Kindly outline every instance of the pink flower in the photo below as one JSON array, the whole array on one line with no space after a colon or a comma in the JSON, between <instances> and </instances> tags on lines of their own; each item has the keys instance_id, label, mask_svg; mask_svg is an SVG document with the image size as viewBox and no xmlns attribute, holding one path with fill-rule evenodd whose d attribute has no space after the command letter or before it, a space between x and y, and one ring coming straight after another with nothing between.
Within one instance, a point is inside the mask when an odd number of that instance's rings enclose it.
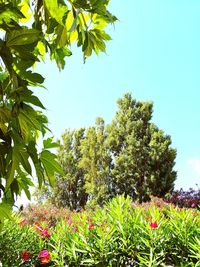
<instances>
[{"instance_id":1,"label":"pink flower","mask_svg":"<svg viewBox=\"0 0 200 267\"><path fill-rule=\"evenodd\" d=\"M69 219L68 218L67 222L70 227L72 225L72 221Z\"/></svg>"},{"instance_id":2,"label":"pink flower","mask_svg":"<svg viewBox=\"0 0 200 267\"><path fill-rule=\"evenodd\" d=\"M21 258L25 261L28 261L30 258L30 254L27 250L23 250L25 251L22 251L21 256L20 254Z\"/></svg>"},{"instance_id":3,"label":"pink flower","mask_svg":"<svg viewBox=\"0 0 200 267\"><path fill-rule=\"evenodd\" d=\"M78 231L78 228L75 226L74 225L73 231L76 232Z\"/></svg>"},{"instance_id":4,"label":"pink flower","mask_svg":"<svg viewBox=\"0 0 200 267\"><path fill-rule=\"evenodd\" d=\"M153 230L154 229L158 228L158 225L156 221L152 222L151 221L150 226Z\"/></svg>"},{"instance_id":5,"label":"pink flower","mask_svg":"<svg viewBox=\"0 0 200 267\"><path fill-rule=\"evenodd\" d=\"M45 238L43 237L48 237L49 238L51 236L49 232L47 231L50 229L46 228L42 228L40 231L42 237Z\"/></svg>"},{"instance_id":6,"label":"pink flower","mask_svg":"<svg viewBox=\"0 0 200 267\"><path fill-rule=\"evenodd\" d=\"M38 258L39 259L40 259L41 264L46 264L50 262L50 255L48 251L49 250L43 250L39 253Z\"/></svg>"},{"instance_id":7,"label":"pink flower","mask_svg":"<svg viewBox=\"0 0 200 267\"><path fill-rule=\"evenodd\" d=\"M196 207L196 204L194 203L192 203L191 207L194 208Z\"/></svg>"},{"instance_id":8,"label":"pink flower","mask_svg":"<svg viewBox=\"0 0 200 267\"><path fill-rule=\"evenodd\" d=\"M34 224L36 231L40 232L40 234L42 238L47 237L49 238L51 236L49 232L47 231L49 230L48 227L46 228L41 227L39 223L37 222L34 223Z\"/></svg>"}]
</instances>

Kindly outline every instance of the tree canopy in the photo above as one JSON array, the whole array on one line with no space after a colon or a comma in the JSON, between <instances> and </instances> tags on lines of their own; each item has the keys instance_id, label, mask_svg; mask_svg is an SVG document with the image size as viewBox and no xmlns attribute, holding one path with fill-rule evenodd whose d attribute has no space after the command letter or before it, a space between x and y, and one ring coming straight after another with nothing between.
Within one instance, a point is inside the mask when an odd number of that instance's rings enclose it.
<instances>
[{"instance_id":1,"label":"tree canopy","mask_svg":"<svg viewBox=\"0 0 200 267\"><path fill-rule=\"evenodd\" d=\"M40 100L34 94L34 87L43 87L44 79L39 73L34 72L33 66L37 63L44 60L47 54L56 62L59 69L62 70L65 65L65 59L72 54L70 47L72 43L76 43L82 49L83 53L84 61L91 55L93 51L97 54L101 51L105 52L106 47L105 42L112 38L104 31L108 23L112 23L117 19L107 9L110 0L33 0L1 0L0 3L0 79L0 196L1 200L0 207L0 221L3 216L8 216L6 205L13 205L16 196L24 191L29 199L30 197L29 186L33 185L31 177L35 170L38 181L40 187L46 179L53 186L55 173L63 173L56 159L56 155L48 150L57 146L51 137L44 140L45 134L49 131L48 126L48 120L43 112L45 108ZM43 146L40 152L37 147L37 141L39 136L43 137Z\"/></svg>"},{"instance_id":2,"label":"tree canopy","mask_svg":"<svg viewBox=\"0 0 200 267\"><path fill-rule=\"evenodd\" d=\"M67 206L73 209L79 209L87 204L91 206L96 205L102 206L107 200L119 194L129 195L134 200L145 201L149 199L151 195L162 197L173 190L176 177L176 173L173 169L175 162L176 150L171 147L171 138L160 129L151 121L153 110L153 104L150 102L142 102L132 98L131 94L125 94L122 98L118 100L118 109L111 123L105 126L103 118L97 118L95 126L90 127L86 129L81 129L72 131L67 130L62 137L60 148L58 150L58 157L65 175L57 175L55 190L52 194L52 198L54 203L59 206Z\"/></svg>"}]
</instances>

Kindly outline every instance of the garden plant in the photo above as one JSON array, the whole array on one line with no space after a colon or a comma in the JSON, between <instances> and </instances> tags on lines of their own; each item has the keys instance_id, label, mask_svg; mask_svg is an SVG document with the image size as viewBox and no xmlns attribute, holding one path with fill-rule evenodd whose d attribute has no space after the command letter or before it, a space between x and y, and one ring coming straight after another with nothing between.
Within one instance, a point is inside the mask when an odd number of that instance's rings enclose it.
<instances>
[{"instance_id":1,"label":"garden plant","mask_svg":"<svg viewBox=\"0 0 200 267\"><path fill-rule=\"evenodd\" d=\"M0 234L0 257L3 267L32 266L55 266L59 267L70 266L68 267L89 266L109 267L126 266L191 266L196 267L200 266L200 213L197 209L177 208L176 206L162 202L161 206L152 203L142 205L133 203L129 197L126 198L122 195L113 199L102 208L97 208L93 210L85 210L78 212L72 212L67 209L59 210L50 206L32 206L24 214L19 214L11 221L6 221L3 229Z\"/></svg>"}]
</instances>

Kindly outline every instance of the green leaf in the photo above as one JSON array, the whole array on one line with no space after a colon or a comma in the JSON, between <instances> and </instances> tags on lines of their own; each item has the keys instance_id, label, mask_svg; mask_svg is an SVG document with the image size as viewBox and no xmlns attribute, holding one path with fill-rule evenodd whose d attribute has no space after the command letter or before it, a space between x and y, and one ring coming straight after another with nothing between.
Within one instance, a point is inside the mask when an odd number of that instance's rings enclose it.
<instances>
[{"instance_id":1,"label":"green leaf","mask_svg":"<svg viewBox=\"0 0 200 267\"><path fill-rule=\"evenodd\" d=\"M27 117L23 118L25 117L21 114L19 114L18 119L21 132L21 134L25 141L28 141L31 137L30 129L29 124L29 123L26 118Z\"/></svg>"},{"instance_id":2,"label":"green leaf","mask_svg":"<svg viewBox=\"0 0 200 267\"><path fill-rule=\"evenodd\" d=\"M19 152L15 149L15 147L13 147L13 149L11 151L11 161L8 166L8 172L6 176L6 187L4 188L8 189L13 181L15 177L15 173L19 166L19 158L17 153Z\"/></svg>"},{"instance_id":3,"label":"green leaf","mask_svg":"<svg viewBox=\"0 0 200 267\"><path fill-rule=\"evenodd\" d=\"M44 3L45 1L45 6L50 14L52 18L53 18L60 24L64 26L64 22L65 14L67 13L68 9L69 8L65 5L58 4L57 0L51 1L53 0L45 0Z\"/></svg>"},{"instance_id":4,"label":"green leaf","mask_svg":"<svg viewBox=\"0 0 200 267\"><path fill-rule=\"evenodd\" d=\"M40 161L39 160L37 164L36 162L34 166L35 166L36 173L38 180L39 186L41 189L42 184L45 179L44 174L44 170L42 166L41 165Z\"/></svg>"},{"instance_id":5,"label":"green leaf","mask_svg":"<svg viewBox=\"0 0 200 267\"><path fill-rule=\"evenodd\" d=\"M20 170L18 172L18 177L16 179L18 183L19 187L19 191L21 192L23 190L24 191L26 195L29 200L31 199L31 195L29 190L29 186L34 186L34 185L30 178L28 178L26 174Z\"/></svg>"},{"instance_id":6,"label":"green leaf","mask_svg":"<svg viewBox=\"0 0 200 267\"><path fill-rule=\"evenodd\" d=\"M8 74L4 72L1 72L0 75L0 80L1 82L5 80L8 76Z\"/></svg>"},{"instance_id":7,"label":"green leaf","mask_svg":"<svg viewBox=\"0 0 200 267\"><path fill-rule=\"evenodd\" d=\"M6 44L8 47L17 46L34 43L35 42L40 40L40 31L39 31L35 29L22 29L20 30L14 30L12 31L8 34Z\"/></svg>"},{"instance_id":8,"label":"green leaf","mask_svg":"<svg viewBox=\"0 0 200 267\"><path fill-rule=\"evenodd\" d=\"M53 137L51 137L45 140L43 140L43 143L44 149L55 148L59 147L59 144L55 142L53 142Z\"/></svg>"},{"instance_id":9,"label":"green leaf","mask_svg":"<svg viewBox=\"0 0 200 267\"><path fill-rule=\"evenodd\" d=\"M65 60L64 60L66 56L71 56L72 54L72 52L66 47L64 48L60 48L56 49L52 55L51 54L51 59L55 59L58 67L61 71L62 68L63 70L65 65Z\"/></svg>"},{"instance_id":10,"label":"green leaf","mask_svg":"<svg viewBox=\"0 0 200 267\"><path fill-rule=\"evenodd\" d=\"M40 130L41 128L41 123L38 121L37 116L38 115L36 111L32 108L29 106L25 104L23 104L23 108L20 109L20 112L18 116L19 120L19 122L24 121L24 123L27 123L25 124L31 128L29 129L30 131L32 127L33 130Z\"/></svg>"},{"instance_id":11,"label":"green leaf","mask_svg":"<svg viewBox=\"0 0 200 267\"><path fill-rule=\"evenodd\" d=\"M32 173L32 169L30 164L28 160L29 156L29 155L26 150L22 147L19 147L19 149L16 145L16 150L18 151L18 155L19 163L20 161L22 165L27 172L28 173L31 175Z\"/></svg>"},{"instance_id":12,"label":"green leaf","mask_svg":"<svg viewBox=\"0 0 200 267\"><path fill-rule=\"evenodd\" d=\"M43 109L45 109L45 108L41 102L38 97L34 96L32 91L28 89L24 90L24 89L20 91L20 101L21 101L25 102L30 103Z\"/></svg>"},{"instance_id":13,"label":"green leaf","mask_svg":"<svg viewBox=\"0 0 200 267\"><path fill-rule=\"evenodd\" d=\"M41 153L41 154L40 158L44 167L46 173L50 183L50 185L54 186L55 180L54 174L56 173L63 174L63 171L61 167L57 161L54 159L56 159L56 155L47 150L43 150Z\"/></svg>"},{"instance_id":14,"label":"green leaf","mask_svg":"<svg viewBox=\"0 0 200 267\"><path fill-rule=\"evenodd\" d=\"M6 22L8 23L12 21L10 20L15 20L17 22L20 20L18 19L24 18L25 18L25 17L16 6L14 8L12 4L12 3L7 4L3 3L4 4L0 4L0 24L2 24Z\"/></svg>"},{"instance_id":15,"label":"green leaf","mask_svg":"<svg viewBox=\"0 0 200 267\"><path fill-rule=\"evenodd\" d=\"M0 221L1 223L4 219L8 218L6 219L10 219L12 218L11 215L12 210L10 206L8 204L4 203L0 203Z\"/></svg>"},{"instance_id":16,"label":"green leaf","mask_svg":"<svg viewBox=\"0 0 200 267\"><path fill-rule=\"evenodd\" d=\"M34 84L42 84L44 82L44 78L42 77L43 76L37 73L33 73L32 71L21 72L21 70L19 73L21 77L33 83Z\"/></svg>"},{"instance_id":17,"label":"green leaf","mask_svg":"<svg viewBox=\"0 0 200 267\"><path fill-rule=\"evenodd\" d=\"M61 25L59 25L58 28L57 39L57 43L60 48L62 48L66 46L67 44L68 39L67 34L67 29Z\"/></svg>"},{"instance_id":18,"label":"green leaf","mask_svg":"<svg viewBox=\"0 0 200 267\"><path fill-rule=\"evenodd\" d=\"M6 123L10 120L11 116L11 112L10 109L9 109L5 107L0 107L0 123Z\"/></svg>"},{"instance_id":19,"label":"green leaf","mask_svg":"<svg viewBox=\"0 0 200 267\"><path fill-rule=\"evenodd\" d=\"M27 150L35 166L36 162L37 164L39 160L38 161L38 156L36 147L36 143L34 141L30 141L27 147Z\"/></svg>"}]
</instances>

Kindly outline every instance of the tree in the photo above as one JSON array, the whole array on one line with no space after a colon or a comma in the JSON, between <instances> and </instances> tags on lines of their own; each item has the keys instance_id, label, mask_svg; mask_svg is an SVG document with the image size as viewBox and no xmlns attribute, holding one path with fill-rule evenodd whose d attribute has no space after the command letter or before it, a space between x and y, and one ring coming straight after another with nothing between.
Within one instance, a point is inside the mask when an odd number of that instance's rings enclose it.
<instances>
[{"instance_id":1,"label":"tree","mask_svg":"<svg viewBox=\"0 0 200 267\"><path fill-rule=\"evenodd\" d=\"M176 172L173 170L174 162L176 155L176 150L170 147L171 143L171 139L169 135L164 135L164 132L154 125L151 121L153 110L153 104L149 102L140 102L132 98L131 94L125 94L123 98L118 100L119 109L116 114L114 119L108 127L108 137L113 160L113 168L111 173L113 188L116 194L120 194L124 193L131 196L133 199L146 200L152 195L162 197L173 189L176 176Z\"/></svg>"},{"instance_id":2,"label":"tree","mask_svg":"<svg viewBox=\"0 0 200 267\"><path fill-rule=\"evenodd\" d=\"M102 206L110 197L110 173L111 159L108 146L107 147L106 140L105 127L103 119L97 117L96 121L96 125L87 129L81 129L70 131L71 130L66 130L62 137L61 145L58 150L58 160L64 171L64 175L56 175L56 184L49 197L50 201L58 206L63 207L67 206L72 210L79 210L87 204L91 206L97 205ZM40 198L45 195L45 191L40 191L39 194Z\"/></svg>"},{"instance_id":3,"label":"tree","mask_svg":"<svg viewBox=\"0 0 200 267\"><path fill-rule=\"evenodd\" d=\"M97 204L97 205L102 206L111 196L110 179L111 161L111 157L108 145L107 144L107 135L105 129L104 120L101 118L97 118L95 127L89 127L86 132L86 135L81 144L81 148L82 156L80 162L79 167L83 168L85 177L85 185L84 187L89 197L89 205L93 206Z\"/></svg>"},{"instance_id":4,"label":"tree","mask_svg":"<svg viewBox=\"0 0 200 267\"><path fill-rule=\"evenodd\" d=\"M171 147L171 137L167 135L153 123L151 121L153 110L153 104L150 102L140 102L132 98L131 94L125 94L124 97L118 100L118 104L119 108L112 122L106 126L102 118L97 118L96 125L87 129L78 144L78 157L77 154L77 149L74 143L74 132L67 132L63 137L63 146L60 147L59 156L66 176L57 180L57 185L59 189L56 192L57 198L61 199L66 206L71 207L70 203L74 200L74 206L79 205L76 196L69 196L68 193L73 187L73 192L80 192L82 186L82 191L88 195L84 203L92 206L97 205L101 206L109 199L118 194L130 195L133 200L145 201L149 199L151 195L162 197L173 190L176 173L173 169L175 162L176 150ZM81 178L82 183L78 183L77 177Z\"/></svg>"},{"instance_id":5,"label":"tree","mask_svg":"<svg viewBox=\"0 0 200 267\"><path fill-rule=\"evenodd\" d=\"M46 177L52 186L54 183L54 177L55 173L63 173L56 159L56 155L48 150L56 146L51 137L43 141L43 147L40 153L37 149L37 139L41 135L43 139L48 130L48 121L42 112L45 108L41 102L34 94L32 90L33 87L43 86L44 79L40 74L33 72L33 66L41 60L44 60L46 53L50 55L51 60L55 60L59 69L63 69L65 65L65 58L72 54L69 48L74 41L83 50L84 60L91 55L93 50L97 55L100 51L105 51L105 41L112 39L104 30L108 23L112 23L117 19L107 10L108 0L93 0L89 1L85 0L36 0L32 1L26 0L0 0L0 27L2 32L0 39L0 142L0 193L1 201L0 206L1 214L7 214L5 206L8 204L13 205L16 196L23 191L30 197L29 186L32 184L31 177L34 168L38 179L39 187L45 181Z\"/></svg>"},{"instance_id":6,"label":"tree","mask_svg":"<svg viewBox=\"0 0 200 267\"><path fill-rule=\"evenodd\" d=\"M58 160L64 171L64 175L56 175L56 184L53 190L52 197L52 202L59 207L63 207L68 206L72 210L78 210L85 206L87 202L88 195L85 189L85 183L84 170L78 166L82 156L81 151L81 143L84 139L84 135L85 129L80 129L72 131L66 130L62 137L62 142L58 150Z\"/></svg>"}]
</instances>

